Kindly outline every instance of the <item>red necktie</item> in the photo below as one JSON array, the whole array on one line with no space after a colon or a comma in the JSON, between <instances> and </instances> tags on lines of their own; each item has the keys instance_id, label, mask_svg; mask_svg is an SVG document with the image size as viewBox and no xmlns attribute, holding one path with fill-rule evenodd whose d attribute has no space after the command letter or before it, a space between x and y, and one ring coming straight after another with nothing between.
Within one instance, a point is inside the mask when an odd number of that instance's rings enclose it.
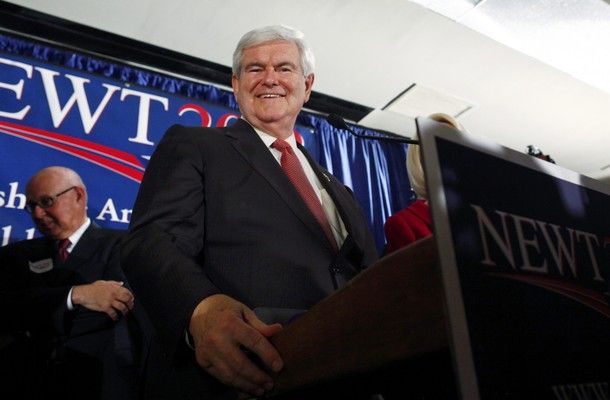
<instances>
[{"instance_id":1,"label":"red necktie","mask_svg":"<svg viewBox=\"0 0 610 400\"><path fill-rule=\"evenodd\" d=\"M305 173L298 158L294 153L290 144L283 140L277 139L271 146L282 153L280 162L283 170L298 192L319 224L336 252L337 250L337 244L326 215L318 198L305 174Z\"/></svg>"},{"instance_id":2,"label":"red necktie","mask_svg":"<svg viewBox=\"0 0 610 400\"><path fill-rule=\"evenodd\" d=\"M62 263L66 261L69 255L68 248L71 244L70 240L66 238L67 239L62 239L58 241L58 258Z\"/></svg>"}]
</instances>

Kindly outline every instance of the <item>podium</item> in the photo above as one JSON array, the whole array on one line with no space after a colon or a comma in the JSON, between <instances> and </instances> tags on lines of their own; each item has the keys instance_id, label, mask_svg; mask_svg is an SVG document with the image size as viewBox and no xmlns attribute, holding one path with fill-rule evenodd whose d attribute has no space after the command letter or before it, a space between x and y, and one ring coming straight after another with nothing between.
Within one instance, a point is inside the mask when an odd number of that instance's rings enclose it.
<instances>
[{"instance_id":1,"label":"podium","mask_svg":"<svg viewBox=\"0 0 610 400\"><path fill-rule=\"evenodd\" d=\"M416 398L509 399L610 398L610 341L610 215L607 211L610 200L610 189L597 181L530 156L462 134L442 124L419 118L417 122L422 150L435 235L381 259L272 338L284 360L285 368L276 377L275 395L282 400L322 398L327 388L333 398L365 398L368 392L334 390L332 382L338 382L344 388L398 367L398 388L389 399ZM411 392L419 378L427 389L454 383L453 392ZM431 366L429 359L442 362Z\"/></svg>"},{"instance_id":2,"label":"podium","mask_svg":"<svg viewBox=\"0 0 610 400\"><path fill-rule=\"evenodd\" d=\"M443 293L436 244L431 236L408 247L386 256L351 280L347 285L323 300L271 339L284 360L285 367L275 378L275 387L271 395L281 395L351 376L363 376L391 365L441 351L448 351Z\"/></svg>"}]
</instances>

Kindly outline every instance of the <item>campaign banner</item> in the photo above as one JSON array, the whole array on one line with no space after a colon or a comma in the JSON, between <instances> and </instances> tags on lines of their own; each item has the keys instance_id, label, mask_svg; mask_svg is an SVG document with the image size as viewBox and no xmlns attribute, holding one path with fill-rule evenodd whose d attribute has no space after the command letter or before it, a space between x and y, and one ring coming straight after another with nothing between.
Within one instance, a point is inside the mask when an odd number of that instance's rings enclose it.
<instances>
[{"instance_id":1,"label":"campaign banner","mask_svg":"<svg viewBox=\"0 0 610 400\"><path fill-rule=\"evenodd\" d=\"M229 125L239 118L238 106L231 89L175 75L171 72L153 71L145 67L103 58L50 45L46 41L0 33L0 246L37 235L28 215L23 211L25 187L28 178L41 168L52 165L63 165L73 168L81 174L90 192L89 214L100 226L121 229L127 228L139 182L156 145L168 127L176 123L191 126L220 127ZM380 254L385 246L383 225L389 215L403 208L416 198L409 185L405 166L407 144L384 140L388 134L359 126L351 126L363 138L344 129L333 128L324 114L303 110L297 117L296 136L316 161L352 190L364 213Z\"/></svg>"},{"instance_id":2,"label":"campaign banner","mask_svg":"<svg viewBox=\"0 0 610 400\"><path fill-rule=\"evenodd\" d=\"M609 296L610 260L610 189L599 182L545 161L498 145L464 135L455 130L433 121L418 119L425 169L446 298L451 341L461 397L465 399L609 399L610 369L610 315Z\"/></svg>"},{"instance_id":3,"label":"campaign banner","mask_svg":"<svg viewBox=\"0 0 610 400\"><path fill-rule=\"evenodd\" d=\"M119 229L127 229L138 188L148 161L167 128L174 124L210 127L227 126L240 117L239 111L220 104L202 101L180 95L116 80L81 70L65 68L36 59L0 52L0 223L1 245L38 236L30 217L25 210L25 188L28 178L46 166L59 165L74 169L80 174L88 190L88 213L91 219L100 226ZM296 126L297 137L317 159L318 149L312 129Z\"/></svg>"}]
</instances>

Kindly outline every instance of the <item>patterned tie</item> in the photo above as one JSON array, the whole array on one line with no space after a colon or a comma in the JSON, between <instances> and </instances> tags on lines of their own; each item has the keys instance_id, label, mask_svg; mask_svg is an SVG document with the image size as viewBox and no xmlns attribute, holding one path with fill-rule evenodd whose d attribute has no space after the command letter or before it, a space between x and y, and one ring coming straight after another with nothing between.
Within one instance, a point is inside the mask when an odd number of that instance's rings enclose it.
<instances>
[{"instance_id":1,"label":"patterned tie","mask_svg":"<svg viewBox=\"0 0 610 400\"><path fill-rule=\"evenodd\" d=\"M321 227L336 252L338 250L336 241L331 229L329 222L320 202L309 181L306 176L304 171L298 158L294 153L290 144L283 140L277 139L271 146L281 152L281 158L280 162L283 170L298 192Z\"/></svg>"},{"instance_id":2,"label":"patterned tie","mask_svg":"<svg viewBox=\"0 0 610 400\"><path fill-rule=\"evenodd\" d=\"M58 258L62 263L66 261L69 255L68 249L71 244L70 240L66 238L67 239L62 239L58 241Z\"/></svg>"}]
</instances>

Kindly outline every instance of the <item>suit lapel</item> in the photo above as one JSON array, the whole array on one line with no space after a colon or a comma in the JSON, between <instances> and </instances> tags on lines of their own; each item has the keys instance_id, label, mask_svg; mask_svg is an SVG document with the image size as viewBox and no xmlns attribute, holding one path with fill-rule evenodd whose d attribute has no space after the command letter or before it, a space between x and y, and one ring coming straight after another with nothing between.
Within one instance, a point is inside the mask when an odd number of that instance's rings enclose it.
<instances>
[{"instance_id":1,"label":"suit lapel","mask_svg":"<svg viewBox=\"0 0 610 400\"><path fill-rule=\"evenodd\" d=\"M82 270L87 263L91 258L96 249L98 228L93 222L85 231L77 243L64 264L64 267L73 270Z\"/></svg>"},{"instance_id":2,"label":"suit lapel","mask_svg":"<svg viewBox=\"0 0 610 400\"><path fill-rule=\"evenodd\" d=\"M252 167L256 171L266 180L284 201L302 223L317 237L330 248L332 248L323 231L292 184L270 152L258 136L252 127L246 121L240 120L227 130L227 134L232 140L232 145L244 158Z\"/></svg>"},{"instance_id":3,"label":"suit lapel","mask_svg":"<svg viewBox=\"0 0 610 400\"><path fill-rule=\"evenodd\" d=\"M299 144L298 147L305 155L321 183L333 201L338 212L345 226L347 233L352 232L352 220L347 213L345 197L345 189L344 185L328 172L319 166L312 158L309 152L304 147Z\"/></svg>"}]
</instances>

